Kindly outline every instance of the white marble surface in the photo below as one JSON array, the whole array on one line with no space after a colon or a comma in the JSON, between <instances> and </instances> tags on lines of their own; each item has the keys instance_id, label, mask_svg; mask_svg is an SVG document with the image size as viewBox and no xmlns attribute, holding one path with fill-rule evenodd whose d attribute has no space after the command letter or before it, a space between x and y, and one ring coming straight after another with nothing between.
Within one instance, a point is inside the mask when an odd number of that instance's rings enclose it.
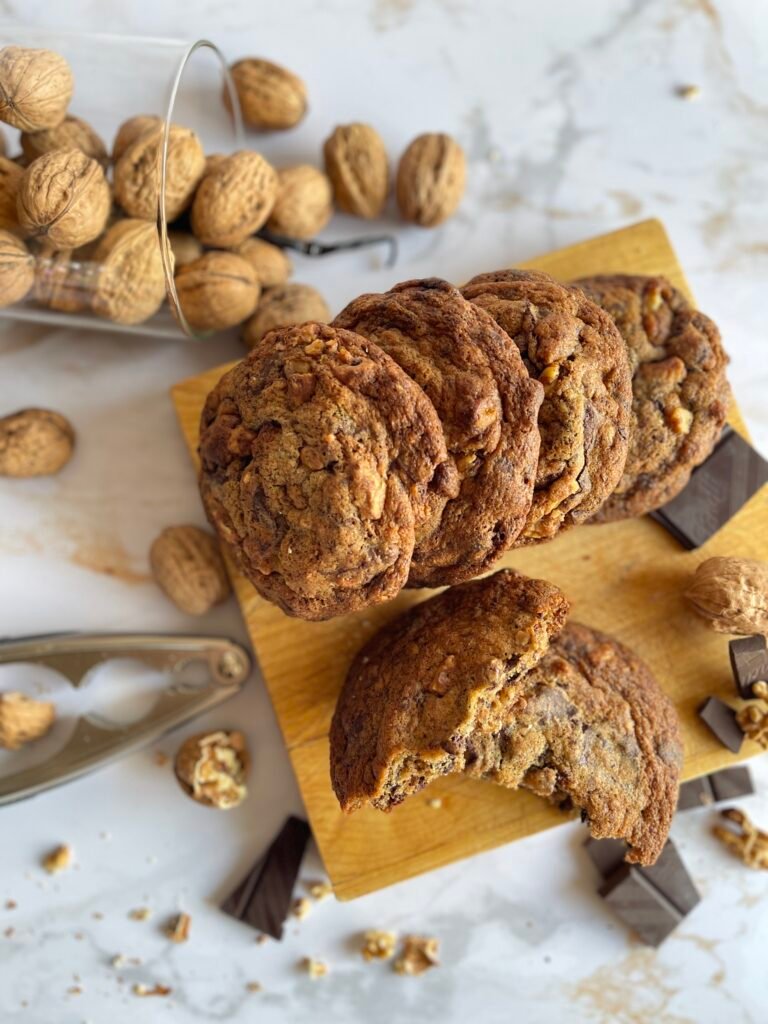
<instances>
[{"instance_id":1,"label":"white marble surface","mask_svg":"<svg viewBox=\"0 0 768 1024\"><path fill-rule=\"evenodd\" d=\"M241 809L221 816L182 798L168 772L143 752L69 787L0 811L0 1021L56 1024L149 1021L372 1021L481 1018L488 1021L714 1024L765 1021L768 879L725 855L709 835L710 811L681 817L672 830L705 899L658 953L633 944L597 898L578 827L567 826L352 903L324 902L305 922L289 926L284 943L257 946L248 930L217 913L215 903L252 861L299 799L268 699L255 676L241 697L207 717L206 725L245 722L255 757L251 797ZM512 4L505 0L304 0L136 2L72 0L56 9L71 28L211 36L233 57L252 51L286 62L308 80L313 110L299 132L266 140L264 149L275 161L315 157L332 123L360 118L379 125L394 155L422 129L456 132L470 155L469 191L459 216L434 234L402 229L402 262L392 273L360 254L296 266L299 277L319 284L335 308L363 289L382 289L398 278L436 273L455 280L655 214L665 221L703 307L720 321L731 352L733 386L758 446L768 451L764 325L768 244L768 10L762 0L701 0ZM55 480L0 483L0 632L9 636L58 629L209 630L244 637L233 601L196 624L174 611L147 578L146 548L156 531L172 521L202 521L194 481L167 396L171 383L238 354L234 340L197 345L15 326L0 330L0 412L26 405L49 405L71 416L81 437L75 461ZM356 935L368 926L434 934L442 941L442 967L419 979L400 979L383 964L365 965L355 951ZM124 677L96 678L86 702L137 709ZM55 8L45 0L2 0L1 15L47 26ZM75 869L51 880L39 867L40 856L60 841L76 850ZM163 918L181 908L193 914L192 940L171 946L159 931ZM65 689L37 672L0 675L0 686ZM307 954L328 960L330 976L312 983L295 966ZM168 999L138 999L130 985L160 981L174 988ZM702 87L698 102L681 101L674 88L689 81ZM768 826L768 797L748 801L755 818ZM147 904L155 913L148 923L128 920L130 909ZM109 962L116 953L142 960L118 971ZM328 237L356 231L353 221L337 221ZM316 878L322 869L312 856L303 873ZM768 785L768 766L757 761L754 773ZM247 994L249 980L262 982L263 993Z\"/></svg>"}]
</instances>

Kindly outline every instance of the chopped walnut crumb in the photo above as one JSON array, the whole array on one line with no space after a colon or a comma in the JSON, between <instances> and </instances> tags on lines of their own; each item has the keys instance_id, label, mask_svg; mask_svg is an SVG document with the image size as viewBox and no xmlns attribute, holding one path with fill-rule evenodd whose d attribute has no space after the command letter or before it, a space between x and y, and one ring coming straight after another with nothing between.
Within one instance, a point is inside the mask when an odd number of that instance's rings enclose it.
<instances>
[{"instance_id":1,"label":"chopped walnut crumb","mask_svg":"<svg viewBox=\"0 0 768 1024\"><path fill-rule=\"evenodd\" d=\"M312 899L319 902L327 898L333 894L333 888L329 882L324 882L316 881L307 884L307 889Z\"/></svg>"},{"instance_id":2,"label":"chopped walnut crumb","mask_svg":"<svg viewBox=\"0 0 768 1024\"><path fill-rule=\"evenodd\" d=\"M166 936L172 941L176 943L183 943L188 941L190 932L191 922L191 918L189 914L181 912L167 924L165 930Z\"/></svg>"},{"instance_id":3,"label":"chopped walnut crumb","mask_svg":"<svg viewBox=\"0 0 768 1024\"><path fill-rule=\"evenodd\" d=\"M5 901L4 908L7 910L11 910L16 909L18 905L16 901L12 899L8 899Z\"/></svg>"},{"instance_id":4,"label":"chopped walnut crumb","mask_svg":"<svg viewBox=\"0 0 768 1024\"><path fill-rule=\"evenodd\" d=\"M139 907L131 910L128 915L130 919L138 921L145 921L151 918L152 912L150 908L146 907Z\"/></svg>"},{"instance_id":5,"label":"chopped walnut crumb","mask_svg":"<svg viewBox=\"0 0 768 1024\"><path fill-rule=\"evenodd\" d=\"M702 91L700 86L693 84L684 84L679 86L678 85L676 92L679 97L687 101L693 101L698 99L701 97Z\"/></svg>"},{"instance_id":6,"label":"chopped walnut crumb","mask_svg":"<svg viewBox=\"0 0 768 1024\"><path fill-rule=\"evenodd\" d=\"M66 870L71 866L72 860L72 850L70 846L66 844L62 844L53 850L45 856L42 862L42 866L48 873L53 874Z\"/></svg>"},{"instance_id":7,"label":"chopped walnut crumb","mask_svg":"<svg viewBox=\"0 0 768 1024\"><path fill-rule=\"evenodd\" d=\"M310 913L312 908L312 904L310 900L304 897L301 897L294 900L291 910L291 915L300 920L305 919Z\"/></svg>"},{"instance_id":8,"label":"chopped walnut crumb","mask_svg":"<svg viewBox=\"0 0 768 1024\"><path fill-rule=\"evenodd\" d=\"M397 938L395 932L378 930L369 930L364 933L361 954L367 962L375 959L382 960L390 959L394 955Z\"/></svg>"},{"instance_id":9,"label":"chopped walnut crumb","mask_svg":"<svg viewBox=\"0 0 768 1024\"><path fill-rule=\"evenodd\" d=\"M255 941L257 945L263 945L269 941L269 937L266 933L261 933L256 936Z\"/></svg>"},{"instance_id":10,"label":"chopped walnut crumb","mask_svg":"<svg viewBox=\"0 0 768 1024\"><path fill-rule=\"evenodd\" d=\"M763 749L768 749L768 710L763 709L756 703L750 703L738 711L736 718L737 723L748 738L759 744ZM763 691L758 689L762 684L758 683L752 688L758 697L762 697Z\"/></svg>"},{"instance_id":11,"label":"chopped walnut crumb","mask_svg":"<svg viewBox=\"0 0 768 1024\"><path fill-rule=\"evenodd\" d=\"M324 962L310 957L306 957L301 962L301 966L308 974L311 979L315 980L324 977L328 974L328 965Z\"/></svg>"},{"instance_id":12,"label":"chopped walnut crumb","mask_svg":"<svg viewBox=\"0 0 768 1024\"><path fill-rule=\"evenodd\" d=\"M259 982L255 981L250 982L246 983L246 991L254 993L263 991L263 986Z\"/></svg>"},{"instance_id":13,"label":"chopped walnut crumb","mask_svg":"<svg viewBox=\"0 0 768 1024\"><path fill-rule=\"evenodd\" d=\"M733 851L747 866L757 869L768 869L768 834L759 830L750 820L744 812L736 808L729 808L721 812L721 818L736 825L736 829L722 825L716 825L713 829L714 835Z\"/></svg>"},{"instance_id":14,"label":"chopped walnut crumb","mask_svg":"<svg viewBox=\"0 0 768 1024\"><path fill-rule=\"evenodd\" d=\"M137 983L132 986L132 990L135 995L143 997L162 996L162 997L170 995L173 991L170 987L157 983L151 988L142 983Z\"/></svg>"},{"instance_id":15,"label":"chopped walnut crumb","mask_svg":"<svg viewBox=\"0 0 768 1024\"><path fill-rule=\"evenodd\" d=\"M67 989L67 993L73 995L79 995L83 993L82 987L75 985L77 986L72 986Z\"/></svg>"},{"instance_id":16,"label":"chopped walnut crumb","mask_svg":"<svg viewBox=\"0 0 768 1024\"><path fill-rule=\"evenodd\" d=\"M442 799L438 797L434 797L426 799L427 806L432 809L438 809L442 808L443 804Z\"/></svg>"},{"instance_id":17,"label":"chopped walnut crumb","mask_svg":"<svg viewBox=\"0 0 768 1024\"><path fill-rule=\"evenodd\" d=\"M438 955L439 945L439 939L412 935L405 937L403 951L400 957L395 961L394 968L397 973L409 975L419 975L431 968L439 965Z\"/></svg>"},{"instance_id":18,"label":"chopped walnut crumb","mask_svg":"<svg viewBox=\"0 0 768 1024\"><path fill-rule=\"evenodd\" d=\"M6 938L10 938L14 935L15 931L14 927L9 927L5 929L3 934Z\"/></svg>"},{"instance_id":19,"label":"chopped walnut crumb","mask_svg":"<svg viewBox=\"0 0 768 1024\"><path fill-rule=\"evenodd\" d=\"M162 751L158 750L155 751L153 756L154 762L158 767L163 767L167 765L170 761L170 757Z\"/></svg>"}]
</instances>

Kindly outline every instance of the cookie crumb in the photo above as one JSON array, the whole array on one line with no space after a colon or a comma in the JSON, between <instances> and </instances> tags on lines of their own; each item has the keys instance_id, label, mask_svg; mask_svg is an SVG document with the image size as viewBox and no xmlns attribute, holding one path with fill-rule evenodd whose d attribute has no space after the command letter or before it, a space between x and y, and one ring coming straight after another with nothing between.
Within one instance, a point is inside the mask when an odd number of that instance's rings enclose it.
<instances>
[{"instance_id":1,"label":"cookie crumb","mask_svg":"<svg viewBox=\"0 0 768 1024\"><path fill-rule=\"evenodd\" d=\"M262 945L268 942L269 936L264 933L259 933L261 934L257 935L255 941L257 945Z\"/></svg>"},{"instance_id":2,"label":"cookie crumb","mask_svg":"<svg viewBox=\"0 0 768 1024\"><path fill-rule=\"evenodd\" d=\"M45 870L50 874L55 874L65 870L71 866L73 853L71 847L66 844L62 844L50 852L43 858L42 865Z\"/></svg>"},{"instance_id":3,"label":"cookie crumb","mask_svg":"<svg viewBox=\"0 0 768 1024\"><path fill-rule=\"evenodd\" d=\"M8 899L5 901L4 908L6 910L12 910L16 909L18 905L16 901L12 899Z\"/></svg>"},{"instance_id":4,"label":"cookie crumb","mask_svg":"<svg viewBox=\"0 0 768 1024\"><path fill-rule=\"evenodd\" d=\"M80 986L72 986L67 989L67 993L71 995L78 995L82 994L83 990Z\"/></svg>"},{"instance_id":5,"label":"cookie crumb","mask_svg":"<svg viewBox=\"0 0 768 1024\"><path fill-rule=\"evenodd\" d=\"M702 94L702 90L701 87L695 84L681 84L675 89L678 97L686 101L694 101L700 99Z\"/></svg>"},{"instance_id":6,"label":"cookie crumb","mask_svg":"<svg viewBox=\"0 0 768 1024\"><path fill-rule=\"evenodd\" d=\"M299 920L305 919L310 913L312 908L312 904L310 900L304 897L294 900L291 911L292 916L293 916Z\"/></svg>"},{"instance_id":7,"label":"cookie crumb","mask_svg":"<svg viewBox=\"0 0 768 1024\"><path fill-rule=\"evenodd\" d=\"M245 988L248 992L255 993L263 991L263 986L259 982L255 981L247 982Z\"/></svg>"},{"instance_id":8,"label":"cookie crumb","mask_svg":"<svg viewBox=\"0 0 768 1024\"><path fill-rule=\"evenodd\" d=\"M307 884L307 889L312 899L319 902L327 898L333 894L333 890L332 885L328 882L320 881L316 881Z\"/></svg>"},{"instance_id":9,"label":"cookie crumb","mask_svg":"<svg viewBox=\"0 0 768 1024\"><path fill-rule=\"evenodd\" d=\"M720 817L726 821L735 825L736 829L723 825L715 825L712 832L740 858L745 865L755 869L768 869L768 834L758 829L744 812L736 808L729 808L721 812Z\"/></svg>"},{"instance_id":10,"label":"cookie crumb","mask_svg":"<svg viewBox=\"0 0 768 1024\"><path fill-rule=\"evenodd\" d=\"M189 914L182 912L170 921L165 929L165 934L172 942L180 944L188 941L190 932L191 922L191 918Z\"/></svg>"},{"instance_id":11,"label":"cookie crumb","mask_svg":"<svg viewBox=\"0 0 768 1024\"><path fill-rule=\"evenodd\" d=\"M164 997L169 995L173 992L170 987L157 983L151 988L142 983L137 983L132 986L132 991L134 995L142 997L150 997L157 996Z\"/></svg>"},{"instance_id":12,"label":"cookie crumb","mask_svg":"<svg viewBox=\"0 0 768 1024\"><path fill-rule=\"evenodd\" d=\"M390 959L394 955L397 937L395 932L381 930L369 930L364 933L361 953L365 961Z\"/></svg>"},{"instance_id":13,"label":"cookie crumb","mask_svg":"<svg viewBox=\"0 0 768 1024\"><path fill-rule=\"evenodd\" d=\"M152 912L150 908L146 907L139 907L131 910L128 915L130 919L138 921L145 921L151 918Z\"/></svg>"},{"instance_id":14,"label":"cookie crumb","mask_svg":"<svg viewBox=\"0 0 768 1024\"><path fill-rule=\"evenodd\" d=\"M324 977L328 974L328 966L325 962L309 957L305 957L301 962L302 969L306 971L311 979L314 980Z\"/></svg>"},{"instance_id":15,"label":"cookie crumb","mask_svg":"<svg viewBox=\"0 0 768 1024\"><path fill-rule=\"evenodd\" d=\"M426 800L427 806L432 809L439 809L443 807L443 802L441 798L437 797L431 797Z\"/></svg>"},{"instance_id":16,"label":"cookie crumb","mask_svg":"<svg viewBox=\"0 0 768 1024\"><path fill-rule=\"evenodd\" d=\"M405 937L402 955L394 962L394 969L397 973L412 976L420 975L429 969L439 965L438 955L439 947L439 940L435 938L409 935Z\"/></svg>"}]
</instances>

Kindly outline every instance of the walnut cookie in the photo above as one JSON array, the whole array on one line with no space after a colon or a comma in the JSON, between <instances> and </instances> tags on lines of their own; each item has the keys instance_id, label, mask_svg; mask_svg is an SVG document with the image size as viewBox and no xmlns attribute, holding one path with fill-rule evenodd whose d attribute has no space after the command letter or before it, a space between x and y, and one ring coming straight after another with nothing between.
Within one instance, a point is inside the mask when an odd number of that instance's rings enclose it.
<instances>
[{"instance_id":1,"label":"walnut cookie","mask_svg":"<svg viewBox=\"0 0 768 1024\"><path fill-rule=\"evenodd\" d=\"M459 583L483 573L514 542L524 525L531 504L539 447L539 435L536 421L543 394L541 384L530 379L518 352L501 329L483 310L466 301L455 287L439 279L403 282L384 294L366 294L354 300L333 320L334 325L354 331L381 346L424 391L435 407L443 425L450 461L455 471L459 488L457 496L445 504L441 495L433 495L443 514L434 517L435 528L416 545L408 581L410 586L436 586Z\"/></svg>"},{"instance_id":2,"label":"walnut cookie","mask_svg":"<svg viewBox=\"0 0 768 1024\"><path fill-rule=\"evenodd\" d=\"M319 620L352 611L393 597L405 584L414 547L435 511L435 492L448 498L448 464L443 431L434 408L419 387L378 346L347 330L310 323L269 332L243 361L226 374L209 396L200 421L201 493L209 519L259 593L292 615Z\"/></svg>"},{"instance_id":3,"label":"walnut cookie","mask_svg":"<svg viewBox=\"0 0 768 1024\"><path fill-rule=\"evenodd\" d=\"M631 407L631 376L625 347L612 319L579 290L561 284L540 271L504 270L476 276L461 289L463 296L487 311L514 341L531 376L543 382L546 392L538 417L541 445L533 503L518 544L549 539L559 530L588 520L617 486L626 460Z\"/></svg>"},{"instance_id":4,"label":"walnut cookie","mask_svg":"<svg viewBox=\"0 0 768 1024\"><path fill-rule=\"evenodd\" d=\"M635 654L616 641L581 625L564 625L569 603L555 586L505 570L445 592L411 609L376 635L357 656L349 672L331 725L331 777L342 808L350 812L369 802L386 811L439 776L459 772L511 788L525 787L556 802L581 807L593 836L623 838L629 843L628 861L652 864L664 845L676 804L682 749L676 713L648 669Z\"/></svg>"},{"instance_id":5,"label":"walnut cookie","mask_svg":"<svg viewBox=\"0 0 768 1024\"><path fill-rule=\"evenodd\" d=\"M572 282L612 316L626 344L633 376L633 403L629 451L623 474L615 490L592 519L596 522L608 522L639 516L665 505L685 487L694 468L704 461L714 448L726 419L730 392L725 372L728 360L716 325L704 314L692 308L683 295L664 278L617 274L587 278Z\"/></svg>"}]
</instances>

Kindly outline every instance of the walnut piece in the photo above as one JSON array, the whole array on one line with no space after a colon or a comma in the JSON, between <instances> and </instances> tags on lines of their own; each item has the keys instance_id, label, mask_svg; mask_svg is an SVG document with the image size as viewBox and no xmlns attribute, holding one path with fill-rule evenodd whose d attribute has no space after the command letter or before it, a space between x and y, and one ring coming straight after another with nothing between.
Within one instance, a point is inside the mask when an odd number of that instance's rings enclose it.
<instances>
[{"instance_id":1,"label":"walnut piece","mask_svg":"<svg viewBox=\"0 0 768 1024\"><path fill-rule=\"evenodd\" d=\"M713 557L699 564L685 592L685 596L696 612L708 621L712 629L718 632L745 635L768 632L768 564L757 560L731 557Z\"/></svg>"},{"instance_id":2,"label":"walnut piece","mask_svg":"<svg viewBox=\"0 0 768 1024\"><path fill-rule=\"evenodd\" d=\"M35 278L35 261L23 241L8 231L0 229L0 307L9 306L24 299L33 286Z\"/></svg>"},{"instance_id":3,"label":"walnut piece","mask_svg":"<svg viewBox=\"0 0 768 1024\"><path fill-rule=\"evenodd\" d=\"M100 164L76 148L47 152L34 161L25 171L20 184L17 197L18 220L26 235L45 238L55 249L77 248L97 238L104 229L111 210L111 198L110 189Z\"/></svg>"},{"instance_id":4,"label":"walnut piece","mask_svg":"<svg viewBox=\"0 0 768 1024\"><path fill-rule=\"evenodd\" d=\"M239 245L263 226L272 210L277 194L278 180L276 171L260 154L250 151L239 151L216 163L211 171L205 175L199 185L192 204L191 223L193 233L206 246L229 248Z\"/></svg>"},{"instance_id":5,"label":"walnut piece","mask_svg":"<svg viewBox=\"0 0 768 1024\"><path fill-rule=\"evenodd\" d=\"M260 295L260 286L254 270L248 261L231 252L212 251L206 253L198 259L181 267L175 277L175 284L181 310L190 326L195 330L203 331L220 330L240 324L254 312Z\"/></svg>"},{"instance_id":6,"label":"walnut piece","mask_svg":"<svg viewBox=\"0 0 768 1024\"><path fill-rule=\"evenodd\" d=\"M245 738L242 733L235 731L218 731L195 735L187 739L178 750L175 761L175 771L177 779L186 793L201 804L219 809L229 809L237 806L245 799L247 792L245 781L249 767L249 758Z\"/></svg>"},{"instance_id":7,"label":"walnut piece","mask_svg":"<svg viewBox=\"0 0 768 1024\"><path fill-rule=\"evenodd\" d=\"M156 538L151 547L149 557L151 569L156 582L179 609L190 615L202 615L229 596L231 587L216 539L207 531L191 525L169 526Z\"/></svg>"},{"instance_id":8,"label":"walnut piece","mask_svg":"<svg viewBox=\"0 0 768 1024\"><path fill-rule=\"evenodd\" d=\"M55 719L55 709L52 703L35 700L19 692L0 693L0 747L10 750L15 750L46 735L53 726Z\"/></svg>"},{"instance_id":9,"label":"walnut piece","mask_svg":"<svg viewBox=\"0 0 768 1024\"><path fill-rule=\"evenodd\" d=\"M137 115L128 119L120 125L114 140L112 150L112 160L116 163L131 143L135 141L138 137L149 130L163 125L163 119L156 115Z\"/></svg>"},{"instance_id":10,"label":"walnut piece","mask_svg":"<svg viewBox=\"0 0 768 1024\"><path fill-rule=\"evenodd\" d=\"M364 960L368 961L375 960L386 960L391 959L395 952L397 937L395 932L382 930L367 930L363 936L363 944L361 948L361 954Z\"/></svg>"},{"instance_id":11,"label":"walnut piece","mask_svg":"<svg viewBox=\"0 0 768 1024\"><path fill-rule=\"evenodd\" d=\"M331 312L325 301L318 291L309 285L294 283L266 290L253 316L243 325L241 336L243 342L251 349L270 331L281 326L300 324L310 321L328 323L331 318Z\"/></svg>"},{"instance_id":12,"label":"walnut piece","mask_svg":"<svg viewBox=\"0 0 768 1024\"><path fill-rule=\"evenodd\" d=\"M142 997L166 997L172 993L172 988L159 983L150 987L143 983L135 983L132 987L132 991L134 995Z\"/></svg>"},{"instance_id":13,"label":"walnut piece","mask_svg":"<svg viewBox=\"0 0 768 1024\"><path fill-rule=\"evenodd\" d=\"M106 145L96 131L85 120L68 114L61 123L54 127L34 132L22 132L20 139L23 155L31 162L46 153L60 149L76 148L105 167L109 161Z\"/></svg>"},{"instance_id":14,"label":"walnut piece","mask_svg":"<svg viewBox=\"0 0 768 1024\"><path fill-rule=\"evenodd\" d=\"M444 222L454 213L460 202L464 192L466 175L466 160L462 149L449 135L437 133L421 135L412 141L401 158L396 175L396 197L402 217L423 227L434 227Z\"/></svg>"},{"instance_id":15,"label":"walnut piece","mask_svg":"<svg viewBox=\"0 0 768 1024\"><path fill-rule=\"evenodd\" d=\"M32 132L55 127L63 120L72 95L74 84L71 70L66 60L53 51L12 46L6 46L0 52L0 119L24 132Z\"/></svg>"},{"instance_id":16,"label":"walnut piece","mask_svg":"<svg viewBox=\"0 0 768 1024\"><path fill-rule=\"evenodd\" d=\"M333 894L333 887L329 882L321 881L308 883L307 889L312 899L319 902L327 898Z\"/></svg>"},{"instance_id":17,"label":"walnut piece","mask_svg":"<svg viewBox=\"0 0 768 1024\"><path fill-rule=\"evenodd\" d=\"M18 164L4 156L0 156L0 230L8 231L21 236L23 232L18 220L17 207L17 197L24 171ZM5 304L4 295L0 297L0 301Z\"/></svg>"},{"instance_id":18,"label":"walnut piece","mask_svg":"<svg viewBox=\"0 0 768 1024\"><path fill-rule=\"evenodd\" d=\"M115 200L129 216L155 221L158 215L158 201L160 190L160 168L165 125L160 123L139 134L123 151L114 168L114 180ZM191 202L194 192L205 171L205 156L202 145L196 133L179 125L171 124L169 134L165 194L166 216L168 221L176 220Z\"/></svg>"},{"instance_id":19,"label":"walnut piece","mask_svg":"<svg viewBox=\"0 0 768 1024\"><path fill-rule=\"evenodd\" d=\"M303 920L311 914L312 906L311 901L305 897L299 897L294 900L291 909L291 915L299 920Z\"/></svg>"},{"instance_id":20,"label":"walnut piece","mask_svg":"<svg viewBox=\"0 0 768 1024\"><path fill-rule=\"evenodd\" d=\"M362 122L338 126L324 144L324 156L326 171L332 183L337 206L345 212L369 219L379 216L385 204L389 185L389 170L387 154L383 141L373 127Z\"/></svg>"},{"instance_id":21,"label":"walnut piece","mask_svg":"<svg viewBox=\"0 0 768 1024\"><path fill-rule=\"evenodd\" d=\"M768 869L768 834L759 830L750 820L744 812L736 808L729 808L721 812L721 816L729 825L715 825L712 833L719 839L748 866L757 869ZM730 827L731 822L736 828Z\"/></svg>"},{"instance_id":22,"label":"walnut piece","mask_svg":"<svg viewBox=\"0 0 768 1024\"><path fill-rule=\"evenodd\" d=\"M51 851L43 858L42 865L45 870L52 875L68 869L71 865L73 858L73 852L71 847L66 844L62 844Z\"/></svg>"},{"instance_id":23,"label":"walnut piece","mask_svg":"<svg viewBox=\"0 0 768 1024\"><path fill-rule=\"evenodd\" d=\"M304 164L287 168L278 172L278 184L277 195L266 225L274 232L293 238L304 239L313 237L327 224L333 213L331 184L329 178L315 167Z\"/></svg>"},{"instance_id":24,"label":"walnut piece","mask_svg":"<svg viewBox=\"0 0 768 1024\"><path fill-rule=\"evenodd\" d=\"M28 408L0 418L0 476L21 478L51 475L59 472L69 461L74 450L75 434L73 427L63 415L51 410Z\"/></svg>"},{"instance_id":25,"label":"walnut piece","mask_svg":"<svg viewBox=\"0 0 768 1024\"><path fill-rule=\"evenodd\" d=\"M98 315L122 324L137 324L149 318L159 309L166 295L166 284L158 235L154 224L142 219L125 219L117 222L107 231L96 249L95 259L100 265L96 293L93 298L93 309Z\"/></svg>"},{"instance_id":26,"label":"walnut piece","mask_svg":"<svg viewBox=\"0 0 768 1024\"><path fill-rule=\"evenodd\" d=\"M311 979L314 980L327 976L329 968L327 964L320 960L309 957L305 957L301 962L302 969L306 971Z\"/></svg>"},{"instance_id":27,"label":"walnut piece","mask_svg":"<svg viewBox=\"0 0 768 1024\"><path fill-rule=\"evenodd\" d=\"M768 749L768 710L755 702L746 705L737 712L736 719L737 723L748 738L757 743L764 749ZM768 682L758 681L752 685L752 691L755 696L764 702L768 701Z\"/></svg>"},{"instance_id":28,"label":"walnut piece","mask_svg":"<svg viewBox=\"0 0 768 1024\"><path fill-rule=\"evenodd\" d=\"M233 249L236 254L249 262L254 270L260 285L264 289L284 285L292 274L292 264L285 251L277 246L256 237L250 237Z\"/></svg>"},{"instance_id":29,"label":"walnut piece","mask_svg":"<svg viewBox=\"0 0 768 1024\"><path fill-rule=\"evenodd\" d=\"M231 65L230 70L242 111L244 121L250 127L261 131L282 130L294 127L304 116L307 110L307 92L304 82L297 76L281 66L261 58L244 58ZM223 95L226 106L230 106L229 94L225 86Z\"/></svg>"},{"instance_id":30,"label":"walnut piece","mask_svg":"<svg viewBox=\"0 0 768 1024\"><path fill-rule=\"evenodd\" d=\"M431 968L439 965L438 955L439 947L439 939L411 935L405 937L403 950L400 957L395 961L394 968L397 973L414 976L419 975Z\"/></svg>"},{"instance_id":31,"label":"walnut piece","mask_svg":"<svg viewBox=\"0 0 768 1024\"><path fill-rule=\"evenodd\" d=\"M167 926L165 930L166 936L173 942L179 944L187 942L189 938L191 925L191 918L189 914L182 912L177 915Z\"/></svg>"}]
</instances>

